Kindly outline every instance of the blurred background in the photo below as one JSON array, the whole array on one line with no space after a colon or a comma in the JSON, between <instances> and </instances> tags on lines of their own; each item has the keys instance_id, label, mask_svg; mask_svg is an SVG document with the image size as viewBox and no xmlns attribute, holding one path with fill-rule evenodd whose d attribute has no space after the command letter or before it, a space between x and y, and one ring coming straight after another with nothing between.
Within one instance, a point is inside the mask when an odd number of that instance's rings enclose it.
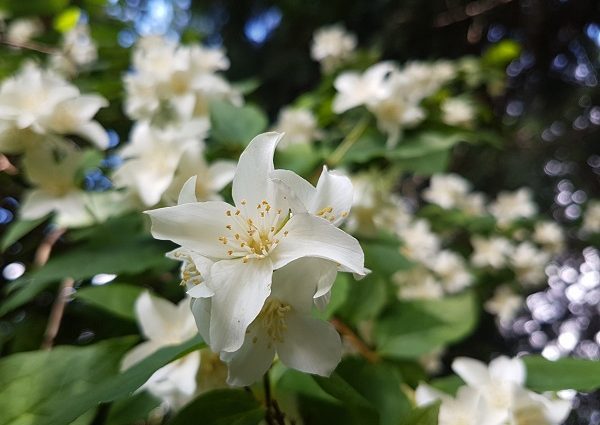
<instances>
[{"instance_id":1,"label":"blurred background","mask_svg":"<svg viewBox=\"0 0 600 425\"><path fill-rule=\"evenodd\" d=\"M60 19L69 19L69 11L90 22L101 56L110 62L88 76L90 88L101 91L111 102L111 107L99 113L100 121L115 123L110 133L113 147L127 136L126 122L117 120L122 108L120 78L129 65L129 49L140 36L159 33L184 41L201 41L207 45L224 47L232 63L226 77L231 81L259 84L246 100L262 105L273 121L279 109L321 82L320 66L310 58L309 46L315 29L338 22L357 35L360 46L371 46L381 57L402 63L410 59L458 58L467 55L481 55L500 42L511 60L506 68L506 89L499 97L480 93L493 112L489 122L511 135L500 149L479 145L456 148L449 169L472 181L476 190L491 194L524 186L531 187L542 212L549 212L567 231L569 251L546 268L548 288L527 298L526 306L518 317L498 330L491 316L485 319L478 332L466 341L450 349L448 359L464 353L502 351L513 354L527 352L540 353L550 360L567 355L600 360L600 253L597 240L580 238L576 229L586 200L600 197L600 2L580 0L445 0L380 0L358 1L332 0L234 1L148 0L31 0L19 2L0 0L0 9L10 10L11 18L37 16L45 27L60 25ZM47 291L37 297L35 303L0 319L0 351L21 351L35 348L45 325L25 317L46 317L55 292ZM26 263L42 236L52 230L42 226L2 255L1 268L5 283L20 277L31 264ZM111 332L109 321L100 329L94 316L73 323L66 318L60 339L85 342ZM4 174L0 174L0 232L13 221L19 201L18 190ZM570 423L600 424L600 394L583 394L577 399L578 407ZM0 79L16 71L24 56L3 45L0 55ZM109 184L101 174L86 176L86 184L93 189ZM32 50L26 54L33 56L44 54Z\"/></svg>"}]
</instances>

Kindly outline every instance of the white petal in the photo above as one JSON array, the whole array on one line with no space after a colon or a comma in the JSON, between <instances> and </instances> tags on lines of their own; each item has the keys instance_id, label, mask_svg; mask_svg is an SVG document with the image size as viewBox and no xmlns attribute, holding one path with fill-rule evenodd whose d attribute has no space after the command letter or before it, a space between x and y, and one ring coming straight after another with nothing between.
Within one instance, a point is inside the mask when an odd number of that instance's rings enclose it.
<instances>
[{"instance_id":1,"label":"white petal","mask_svg":"<svg viewBox=\"0 0 600 425\"><path fill-rule=\"evenodd\" d=\"M495 380L508 381L513 382L521 386L525 385L526 373L525 363L519 358L511 358L504 356L500 356L489 363L489 372L491 379Z\"/></svg>"},{"instance_id":2,"label":"white petal","mask_svg":"<svg viewBox=\"0 0 600 425\"><path fill-rule=\"evenodd\" d=\"M188 295L193 298L208 298L213 296L214 295L214 291L206 284L205 283L201 283L192 287L192 288L187 291L187 295Z\"/></svg>"},{"instance_id":3,"label":"white petal","mask_svg":"<svg viewBox=\"0 0 600 425\"><path fill-rule=\"evenodd\" d=\"M239 350L243 342L246 330L250 324L258 315L271 291L271 284L273 268L269 257L259 260L251 260L245 263L241 259L233 260L223 260L215 263L211 269L210 280L210 285L215 292L212 301L210 333L211 348L214 352L227 351L231 352Z\"/></svg>"},{"instance_id":4,"label":"white petal","mask_svg":"<svg viewBox=\"0 0 600 425\"><path fill-rule=\"evenodd\" d=\"M287 236L281 238L279 245L274 249L271 255L273 261L274 269L278 269L296 259L304 257L312 257L321 258L333 261L360 275L365 274L364 263L364 254L357 240L348 234L334 226L326 220L307 214L295 214L282 229L288 232Z\"/></svg>"},{"instance_id":5,"label":"white petal","mask_svg":"<svg viewBox=\"0 0 600 425\"><path fill-rule=\"evenodd\" d=\"M235 174L236 166L234 162L221 160L213 162L209 168L208 172L210 181L209 186L211 190L217 192L221 191L224 187L232 181Z\"/></svg>"},{"instance_id":6,"label":"white petal","mask_svg":"<svg viewBox=\"0 0 600 425\"><path fill-rule=\"evenodd\" d=\"M194 175L187 180L184 184L180 191L178 199L177 204L193 203L197 202L196 191L196 185L197 177L198 176Z\"/></svg>"},{"instance_id":7,"label":"white petal","mask_svg":"<svg viewBox=\"0 0 600 425\"><path fill-rule=\"evenodd\" d=\"M196 298L191 300L191 310L195 320L198 331L202 337L205 342L210 346L210 314L212 302L211 298Z\"/></svg>"},{"instance_id":8,"label":"white petal","mask_svg":"<svg viewBox=\"0 0 600 425\"><path fill-rule=\"evenodd\" d=\"M94 218L90 213L87 206L89 200L88 195L89 194L81 190L74 190L55 200L56 224L62 227L78 227L88 225L94 222Z\"/></svg>"},{"instance_id":9,"label":"white petal","mask_svg":"<svg viewBox=\"0 0 600 425\"><path fill-rule=\"evenodd\" d=\"M463 357L459 357L452 362L452 370L470 386L477 387L487 384L490 380L488 369L484 363L474 359Z\"/></svg>"},{"instance_id":10,"label":"white petal","mask_svg":"<svg viewBox=\"0 0 600 425\"><path fill-rule=\"evenodd\" d=\"M176 314L176 306L164 299L150 295L149 291L144 291L138 298L135 303L135 313L142 331L143 335L152 340L159 341L167 341L170 335L170 329L173 318Z\"/></svg>"},{"instance_id":11,"label":"white petal","mask_svg":"<svg viewBox=\"0 0 600 425\"><path fill-rule=\"evenodd\" d=\"M353 199L353 187L349 178L334 171L329 171L324 167L316 187L317 194L310 211L315 214L325 208L331 207L333 210L330 214L336 217L331 223L337 226L343 221L350 211Z\"/></svg>"},{"instance_id":12,"label":"white petal","mask_svg":"<svg viewBox=\"0 0 600 425\"><path fill-rule=\"evenodd\" d=\"M283 342L277 345L277 351L282 363L289 367L305 372L328 377L341 360L342 345L340 336L330 323L311 318L292 311L286 317L287 330Z\"/></svg>"},{"instance_id":13,"label":"white petal","mask_svg":"<svg viewBox=\"0 0 600 425\"><path fill-rule=\"evenodd\" d=\"M449 396L438 390L424 383L420 383L417 388L415 394L415 399L417 406L422 406L430 404L438 400L446 400L450 398Z\"/></svg>"},{"instance_id":14,"label":"white petal","mask_svg":"<svg viewBox=\"0 0 600 425\"><path fill-rule=\"evenodd\" d=\"M220 242L219 238L224 236L228 222L226 212L233 209L228 203L217 201L209 201L198 203L191 203L152 210L145 212L151 217L152 223L151 233L157 239L170 240L182 246L195 251L204 256L215 258L227 258L227 247Z\"/></svg>"},{"instance_id":15,"label":"white petal","mask_svg":"<svg viewBox=\"0 0 600 425\"><path fill-rule=\"evenodd\" d=\"M106 149L109 144L109 138L108 134L104 128L96 121L89 121L84 123L83 123L76 128L73 133L78 135L86 139L95 144L98 148L102 149Z\"/></svg>"},{"instance_id":16,"label":"white petal","mask_svg":"<svg viewBox=\"0 0 600 425\"><path fill-rule=\"evenodd\" d=\"M273 360L275 353L275 348L267 334L266 329L258 324L249 327L243 344L239 350L233 353L223 352L220 358L227 363L229 372L228 374L227 383L234 386L247 386L259 381L270 366Z\"/></svg>"},{"instance_id":17,"label":"white petal","mask_svg":"<svg viewBox=\"0 0 600 425\"><path fill-rule=\"evenodd\" d=\"M51 212L55 209L56 201L52 195L42 190L36 189L27 192L22 202L20 210L20 216L25 220L32 220L43 217Z\"/></svg>"},{"instance_id":18,"label":"white petal","mask_svg":"<svg viewBox=\"0 0 600 425\"><path fill-rule=\"evenodd\" d=\"M270 176L275 183L280 185L282 190L286 192L290 201L291 208L294 213L312 212L311 207L316 195L316 189L307 181L294 172L289 170L278 169L272 172Z\"/></svg>"},{"instance_id":19,"label":"white petal","mask_svg":"<svg viewBox=\"0 0 600 425\"><path fill-rule=\"evenodd\" d=\"M269 178L270 173L274 170L273 159L275 148L277 144L283 135L279 133L271 132L258 135L254 138L240 156L233 181L232 192L232 196L236 205L240 206L242 201L245 200L251 205L256 205L265 199L273 201L273 184Z\"/></svg>"},{"instance_id":20,"label":"white petal","mask_svg":"<svg viewBox=\"0 0 600 425\"><path fill-rule=\"evenodd\" d=\"M146 341L139 344L131 350L127 352L124 356L121 361L121 370L126 370L152 354L160 348L160 344L154 341Z\"/></svg>"}]
</instances>

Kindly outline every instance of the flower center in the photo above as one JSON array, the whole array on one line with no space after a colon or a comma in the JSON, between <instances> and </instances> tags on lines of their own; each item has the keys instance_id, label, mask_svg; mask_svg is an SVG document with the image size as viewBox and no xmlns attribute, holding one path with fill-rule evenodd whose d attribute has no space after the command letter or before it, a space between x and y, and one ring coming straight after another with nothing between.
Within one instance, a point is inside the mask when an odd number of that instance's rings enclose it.
<instances>
[{"instance_id":1,"label":"flower center","mask_svg":"<svg viewBox=\"0 0 600 425\"><path fill-rule=\"evenodd\" d=\"M515 413L515 425L542 425L549 424L548 420L544 415L540 408L536 406L529 406L518 409Z\"/></svg>"},{"instance_id":2,"label":"flower center","mask_svg":"<svg viewBox=\"0 0 600 425\"><path fill-rule=\"evenodd\" d=\"M247 203L243 200L241 204L244 211L237 209L235 211L229 210L225 213L229 220L226 226L227 234L219 237L219 241L227 247L227 255L236 258L242 258L244 263L251 259L264 259L277 245L279 241L277 237L281 232L284 237L288 235L287 231L280 232L289 218L289 213L285 214L281 209L273 209L269 203L264 199L256 208L256 212L251 218L246 207Z\"/></svg>"},{"instance_id":3,"label":"flower center","mask_svg":"<svg viewBox=\"0 0 600 425\"><path fill-rule=\"evenodd\" d=\"M178 260L182 261L181 270L181 286L186 286L197 285L203 282L204 280L201 275L190 256L182 252L176 252L172 255Z\"/></svg>"},{"instance_id":4,"label":"flower center","mask_svg":"<svg viewBox=\"0 0 600 425\"><path fill-rule=\"evenodd\" d=\"M270 339L268 346L270 349L272 343L280 343L284 341L284 335L287 330L286 319L286 315L291 311L291 306L275 298L269 298L265 303L258 317L259 320L262 321L262 325L266 330L267 334Z\"/></svg>"}]
</instances>

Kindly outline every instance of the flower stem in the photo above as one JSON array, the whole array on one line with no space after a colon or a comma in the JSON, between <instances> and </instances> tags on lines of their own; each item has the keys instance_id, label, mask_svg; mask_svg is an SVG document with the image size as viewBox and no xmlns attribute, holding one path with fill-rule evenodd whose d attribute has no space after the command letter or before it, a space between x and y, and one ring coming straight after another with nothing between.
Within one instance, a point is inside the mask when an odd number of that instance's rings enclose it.
<instances>
[{"instance_id":1,"label":"flower stem","mask_svg":"<svg viewBox=\"0 0 600 425\"><path fill-rule=\"evenodd\" d=\"M338 146L331 155L327 161L329 166L334 167L338 165L346 154L350 149L359 139L362 135L368 126L369 120L369 116L365 116L359 120L345 138Z\"/></svg>"},{"instance_id":2,"label":"flower stem","mask_svg":"<svg viewBox=\"0 0 600 425\"><path fill-rule=\"evenodd\" d=\"M368 346L355 332L338 318L332 318L330 321L341 335L367 360L372 363L376 363L380 361L379 355Z\"/></svg>"},{"instance_id":3,"label":"flower stem","mask_svg":"<svg viewBox=\"0 0 600 425\"><path fill-rule=\"evenodd\" d=\"M278 404L276 400L272 398L269 375L269 371L267 371L263 377L264 395L265 396L266 412L265 419L268 425L285 425L285 417L283 413L280 409Z\"/></svg>"}]
</instances>

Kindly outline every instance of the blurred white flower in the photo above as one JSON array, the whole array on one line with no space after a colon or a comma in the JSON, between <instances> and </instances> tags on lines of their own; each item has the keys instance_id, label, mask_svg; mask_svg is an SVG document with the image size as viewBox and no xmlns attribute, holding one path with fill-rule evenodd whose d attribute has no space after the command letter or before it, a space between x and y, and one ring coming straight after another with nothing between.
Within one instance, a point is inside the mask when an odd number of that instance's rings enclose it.
<instances>
[{"instance_id":1,"label":"blurred white flower","mask_svg":"<svg viewBox=\"0 0 600 425\"><path fill-rule=\"evenodd\" d=\"M355 35L348 32L342 25L334 25L321 28L314 33L311 48L311 58L320 63L324 72L331 72L341 65L351 57L357 45L357 40Z\"/></svg>"},{"instance_id":2,"label":"blurred white flower","mask_svg":"<svg viewBox=\"0 0 600 425\"><path fill-rule=\"evenodd\" d=\"M496 199L491 205L489 209L491 214L495 217L499 225L504 226L518 219L533 217L537 212L537 205L533 202L531 190L527 188L521 188L513 192L501 192Z\"/></svg>"},{"instance_id":3,"label":"blurred white flower","mask_svg":"<svg viewBox=\"0 0 600 425\"><path fill-rule=\"evenodd\" d=\"M51 56L51 67L58 72L68 76L72 76L76 74L80 68L84 67L96 61L98 56L97 47L90 34L90 27L86 24L78 23L75 27L64 34L63 38L61 51Z\"/></svg>"},{"instance_id":4,"label":"blurred white flower","mask_svg":"<svg viewBox=\"0 0 600 425\"><path fill-rule=\"evenodd\" d=\"M346 270L363 275L367 273L364 267L364 255L356 239L335 227L325 219L307 213L289 214L290 203L278 189L278 185L269 176L274 171L273 154L281 135L277 133L264 133L254 138L240 157L233 181L232 195L235 206L220 201L194 202L148 211L152 221L152 233L155 238L170 240L205 257L216 260L205 279L207 286L214 291L211 301L209 340L213 351L238 351L243 343L246 330L258 315L271 291L272 276L274 271L299 258L316 257L328 260L327 264L334 268L338 265ZM194 296L193 287L189 295Z\"/></svg>"},{"instance_id":5,"label":"blurred white flower","mask_svg":"<svg viewBox=\"0 0 600 425\"><path fill-rule=\"evenodd\" d=\"M416 266L406 270L402 270L395 273L392 277L392 281L397 287L397 295L399 299L435 299L443 297L444 293L443 287L433 274L428 271L425 267L420 266Z\"/></svg>"},{"instance_id":6,"label":"blurred white flower","mask_svg":"<svg viewBox=\"0 0 600 425\"><path fill-rule=\"evenodd\" d=\"M550 253L560 253L564 247L565 241L565 237L562 228L557 223L548 221L542 221L535 224L533 240L541 245Z\"/></svg>"},{"instance_id":7,"label":"blurred white flower","mask_svg":"<svg viewBox=\"0 0 600 425\"><path fill-rule=\"evenodd\" d=\"M126 160L115 172L113 178L117 187L125 187L138 197L145 206L152 206L158 203L163 195L173 183L177 169L183 157L187 156L186 161L193 161L202 156L203 140L209 127L205 120L194 120L182 125L159 128L152 126L147 122L142 121L137 123L132 130L130 142L119 152Z\"/></svg>"},{"instance_id":8,"label":"blurred white flower","mask_svg":"<svg viewBox=\"0 0 600 425\"><path fill-rule=\"evenodd\" d=\"M545 268L550 258L549 254L535 247L532 243L526 241L519 244L513 251L510 256L510 263L516 274L518 281L525 286L534 285L541 283L545 276Z\"/></svg>"},{"instance_id":9,"label":"blurred white flower","mask_svg":"<svg viewBox=\"0 0 600 425\"><path fill-rule=\"evenodd\" d=\"M403 254L412 259L426 263L439 252L441 242L438 236L431 231L430 225L426 220L418 219L406 226L398 229L398 233L403 243L401 250Z\"/></svg>"},{"instance_id":10,"label":"blurred white flower","mask_svg":"<svg viewBox=\"0 0 600 425\"><path fill-rule=\"evenodd\" d=\"M189 299L183 299L179 304L175 305L162 298L151 296L148 292L144 292L137 299L135 305L136 317L143 335L148 339L134 348L123 357L121 364L121 369L126 370L160 349L167 346L180 344L194 337L197 333L193 315L190 310ZM168 404L172 409L181 407L192 399L197 389L196 377L200 364L200 351L194 351L156 371L140 389L146 389L152 394Z\"/></svg>"},{"instance_id":11,"label":"blurred white flower","mask_svg":"<svg viewBox=\"0 0 600 425\"><path fill-rule=\"evenodd\" d=\"M42 22L36 18L18 18L9 23L6 32L6 37L9 42L19 44L23 44L28 42L32 39L42 34L44 29Z\"/></svg>"},{"instance_id":12,"label":"blurred white flower","mask_svg":"<svg viewBox=\"0 0 600 425\"><path fill-rule=\"evenodd\" d=\"M443 122L449 125L457 126L470 127L473 123L475 115L475 109L471 101L460 98L449 98L442 103L441 106L442 118Z\"/></svg>"},{"instance_id":13,"label":"blurred white flower","mask_svg":"<svg viewBox=\"0 0 600 425\"><path fill-rule=\"evenodd\" d=\"M423 191L423 198L429 202L436 204L445 209L460 208L464 203L466 196L471 191L471 186L469 182L457 174L438 174L431 177L430 186Z\"/></svg>"},{"instance_id":14,"label":"blurred white flower","mask_svg":"<svg viewBox=\"0 0 600 425\"><path fill-rule=\"evenodd\" d=\"M494 294L494 296L485 303L485 310L491 314L495 315L501 323L508 323L514 318L523 305L523 297L515 293L508 285L504 285L497 288Z\"/></svg>"},{"instance_id":15,"label":"blurred white flower","mask_svg":"<svg viewBox=\"0 0 600 425\"><path fill-rule=\"evenodd\" d=\"M316 118L309 109L301 109L288 107L281 110L278 117L275 127L275 131L285 133L286 137L277 147L283 149L294 144L308 144L315 140L319 135Z\"/></svg>"},{"instance_id":16,"label":"blurred white flower","mask_svg":"<svg viewBox=\"0 0 600 425\"><path fill-rule=\"evenodd\" d=\"M511 244L507 239L500 237L491 237L487 239L479 236L475 236L470 240L473 247L473 253L471 257L471 262L478 267L490 267L495 269L499 269L505 266L507 262L507 257L513 248Z\"/></svg>"},{"instance_id":17,"label":"blurred white flower","mask_svg":"<svg viewBox=\"0 0 600 425\"><path fill-rule=\"evenodd\" d=\"M65 135L77 135L87 139L103 150L108 146L108 135L98 122L92 119L99 109L108 105L107 101L103 97L96 95L81 95L77 88L52 71L45 71L30 63L25 66L17 75L4 81L0 87L0 150L24 150L29 146L28 139L35 140L29 134L50 135L54 134ZM10 143L10 138L19 132L23 143L18 146Z\"/></svg>"},{"instance_id":18,"label":"blurred white flower","mask_svg":"<svg viewBox=\"0 0 600 425\"><path fill-rule=\"evenodd\" d=\"M465 261L460 255L448 250L442 250L436 255L430 258L427 262L428 266L438 275L444 288L447 293L456 293L471 285L473 279L471 273L466 268Z\"/></svg>"},{"instance_id":19,"label":"blurred white flower","mask_svg":"<svg viewBox=\"0 0 600 425\"><path fill-rule=\"evenodd\" d=\"M582 228L585 231L591 233L600 233L600 201L596 200L591 200L588 204L584 212Z\"/></svg>"}]
</instances>

